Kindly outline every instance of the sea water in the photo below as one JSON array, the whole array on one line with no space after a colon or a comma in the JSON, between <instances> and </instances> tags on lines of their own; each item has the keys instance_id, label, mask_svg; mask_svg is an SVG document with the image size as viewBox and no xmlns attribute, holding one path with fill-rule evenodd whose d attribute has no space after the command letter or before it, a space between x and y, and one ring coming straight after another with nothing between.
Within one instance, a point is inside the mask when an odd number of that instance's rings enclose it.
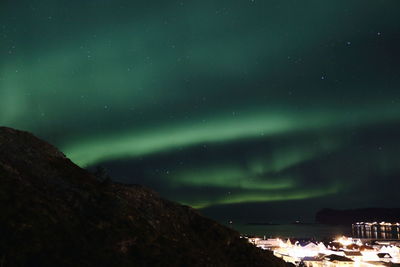
<instances>
[{"instance_id":1,"label":"sea water","mask_svg":"<svg viewBox=\"0 0 400 267\"><path fill-rule=\"evenodd\" d=\"M337 226L318 224L288 224L266 225L242 224L237 224L235 225L230 225L230 227L238 231L243 235L252 236L257 236L269 238L308 238L320 240L326 238L334 238L340 236L351 236L352 232L351 226Z\"/></svg>"}]
</instances>

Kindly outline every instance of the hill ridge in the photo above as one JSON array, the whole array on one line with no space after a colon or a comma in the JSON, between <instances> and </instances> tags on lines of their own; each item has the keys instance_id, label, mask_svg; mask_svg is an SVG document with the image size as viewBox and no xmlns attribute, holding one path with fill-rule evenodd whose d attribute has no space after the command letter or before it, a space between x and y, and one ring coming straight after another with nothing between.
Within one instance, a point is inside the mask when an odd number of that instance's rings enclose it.
<instances>
[{"instance_id":1,"label":"hill ridge","mask_svg":"<svg viewBox=\"0 0 400 267\"><path fill-rule=\"evenodd\" d=\"M0 233L0 256L2 267L11 266L190 266L285 266L285 263L268 252L253 247L236 232L210 219L203 217L194 209L163 199L155 192L139 185L125 185L111 182L103 183L92 174L74 164L53 146L35 137L29 133L5 127L0 127Z\"/></svg>"}]
</instances>

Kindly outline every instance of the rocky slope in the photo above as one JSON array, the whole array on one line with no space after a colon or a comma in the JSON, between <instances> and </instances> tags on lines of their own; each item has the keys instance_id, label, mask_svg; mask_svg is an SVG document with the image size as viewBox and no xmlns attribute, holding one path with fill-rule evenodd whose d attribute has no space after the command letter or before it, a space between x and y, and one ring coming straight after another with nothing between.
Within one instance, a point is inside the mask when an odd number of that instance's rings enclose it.
<instances>
[{"instance_id":1,"label":"rocky slope","mask_svg":"<svg viewBox=\"0 0 400 267\"><path fill-rule=\"evenodd\" d=\"M285 266L284 262L276 258L269 253L253 247L240 237L238 233L198 214L195 210L163 199L152 191L142 187L100 182L91 174L75 165L54 147L38 139L31 134L0 126L0 266L183 266Z\"/></svg>"}]
</instances>

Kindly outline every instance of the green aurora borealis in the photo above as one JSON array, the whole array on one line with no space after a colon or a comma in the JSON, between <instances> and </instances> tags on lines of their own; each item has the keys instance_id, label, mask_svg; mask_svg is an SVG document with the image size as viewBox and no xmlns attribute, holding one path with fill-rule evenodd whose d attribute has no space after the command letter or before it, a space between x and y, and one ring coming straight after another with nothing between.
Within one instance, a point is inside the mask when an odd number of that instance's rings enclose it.
<instances>
[{"instance_id":1,"label":"green aurora borealis","mask_svg":"<svg viewBox=\"0 0 400 267\"><path fill-rule=\"evenodd\" d=\"M260 208L283 207L295 210L316 209L328 206L341 208L397 205L400 185L400 20L398 14L400 2L396 0L336 1L261 0L187 1L57 0L7 1L0 2L0 124L30 131L56 145L75 162L84 167L105 166L117 181L143 184L153 188L167 198L202 208L212 216L254 216Z\"/></svg>"}]
</instances>

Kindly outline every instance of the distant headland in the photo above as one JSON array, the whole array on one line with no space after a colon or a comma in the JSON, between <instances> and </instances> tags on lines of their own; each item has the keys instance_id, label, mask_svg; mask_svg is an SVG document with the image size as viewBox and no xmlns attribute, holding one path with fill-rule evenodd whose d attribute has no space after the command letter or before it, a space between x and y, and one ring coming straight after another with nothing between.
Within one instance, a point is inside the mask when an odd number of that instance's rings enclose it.
<instances>
[{"instance_id":1,"label":"distant headland","mask_svg":"<svg viewBox=\"0 0 400 267\"><path fill-rule=\"evenodd\" d=\"M357 222L363 222L368 221L375 222L373 221L383 222L381 221L390 222L396 222L400 221L400 208L365 208L363 209L349 209L345 210L327 209L322 209L316 213L315 221L322 224L343 225L350 225Z\"/></svg>"}]
</instances>

